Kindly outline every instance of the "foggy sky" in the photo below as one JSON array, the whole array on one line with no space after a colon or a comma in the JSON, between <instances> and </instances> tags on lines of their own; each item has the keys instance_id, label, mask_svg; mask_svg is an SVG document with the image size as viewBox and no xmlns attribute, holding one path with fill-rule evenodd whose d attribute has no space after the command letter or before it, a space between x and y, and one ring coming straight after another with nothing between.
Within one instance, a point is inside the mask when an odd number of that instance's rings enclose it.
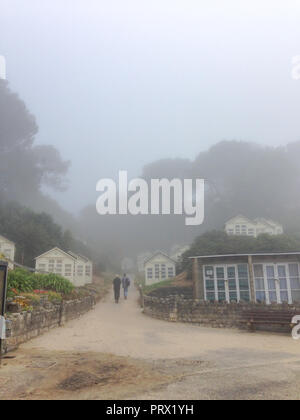
<instances>
[{"instance_id":1,"label":"foggy sky","mask_svg":"<svg viewBox=\"0 0 300 420\"><path fill-rule=\"evenodd\" d=\"M40 129L36 143L56 145L64 158L72 161L69 177L71 186L66 193L54 195L65 208L76 211L89 203L95 203L97 195L95 187L99 177L116 177L118 170L129 170L130 177L139 175L143 165L157 159L168 157L195 158L197 154L220 140L229 139L252 141L264 144L277 145L300 140L300 81L291 79L292 57L300 54L300 1L226 0L215 1L185 0L0 0L0 55L5 55L7 62L7 75L11 88L18 92L36 118Z\"/></svg>"}]
</instances>

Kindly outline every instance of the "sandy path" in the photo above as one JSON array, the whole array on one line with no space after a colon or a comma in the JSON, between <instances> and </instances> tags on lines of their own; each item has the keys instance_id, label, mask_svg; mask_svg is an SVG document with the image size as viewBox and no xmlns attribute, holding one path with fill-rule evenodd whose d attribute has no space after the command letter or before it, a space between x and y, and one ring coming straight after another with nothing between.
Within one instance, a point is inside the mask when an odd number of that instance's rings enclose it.
<instances>
[{"instance_id":1,"label":"sandy path","mask_svg":"<svg viewBox=\"0 0 300 420\"><path fill-rule=\"evenodd\" d=\"M204 328L187 324L171 323L150 318L143 314L138 304L138 292L131 287L128 300L115 304L111 293L92 310L79 319L69 322L63 327L55 329L21 346L16 353L16 359L5 362L0 373L0 399L118 399L237 399L300 399L300 341L296 341L287 335L260 333L253 334L241 331Z\"/></svg>"},{"instance_id":2,"label":"sandy path","mask_svg":"<svg viewBox=\"0 0 300 420\"><path fill-rule=\"evenodd\" d=\"M240 357L242 363L255 363L263 360L257 355L261 352L265 352L265 357L271 361L279 358L288 359L300 356L300 343L285 335L258 333L254 334L232 330L213 329L184 324L170 323L145 316L137 304L138 292L131 287L128 301L121 300L119 304L115 304L111 293L90 312L79 319L69 322L64 327L55 329L44 335L25 344L20 348L29 349L35 349L40 348L59 351L86 351L112 353L117 355L148 359L154 359L188 357L197 358L207 356L211 359L215 353L216 359L221 351L226 355L222 362L226 364L231 354L236 364Z\"/></svg>"}]
</instances>

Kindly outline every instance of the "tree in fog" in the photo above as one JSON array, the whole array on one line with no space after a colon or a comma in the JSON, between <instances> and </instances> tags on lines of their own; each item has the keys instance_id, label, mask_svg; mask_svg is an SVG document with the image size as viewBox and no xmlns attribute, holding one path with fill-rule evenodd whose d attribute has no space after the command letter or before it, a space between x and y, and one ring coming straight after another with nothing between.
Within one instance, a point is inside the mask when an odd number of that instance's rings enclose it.
<instances>
[{"instance_id":1,"label":"tree in fog","mask_svg":"<svg viewBox=\"0 0 300 420\"><path fill-rule=\"evenodd\" d=\"M57 246L66 251L72 250L76 253L80 253L89 257L93 256L90 249L83 243L74 237L70 231L64 230L61 226L54 222L51 216L45 213L37 213L17 203L9 203L0 205L0 217L1 233L16 244L16 261L25 265L34 267L34 258L46 251ZM94 262L98 262L97 257Z\"/></svg>"},{"instance_id":2,"label":"tree in fog","mask_svg":"<svg viewBox=\"0 0 300 420\"><path fill-rule=\"evenodd\" d=\"M196 256L226 254L240 254L255 253L278 252L288 252L299 251L300 247L300 235L275 235L261 234L256 238L248 236L232 236L223 231L209 231L195 238L189 250L188 250L183 254L181 262L179 265L179 271L187 270L190 275L191 273L192 260L188 257Z\"/></svg>"},{"instance_id":3,"label":"tree in fog","mask_svg":"<svg viewBox=\"0 0 300 420\"><path fill-rule=\"evenodd\" d=\"M300 232L300 199L298 194L300 181L300 167L298 163L300 156L300 142L293 143L283 147L266 147L251 143L235 141L223 141L198 155L193 162L186 159L163 159L150 163L144 167L141 176L148 181L152 178L166 178L170 180L174 178L205 178L205 219L203 225L190 227L184 225L184 216L173 215L167 216L100 216L96 214L95 206L91 206L82 213L81 223L100 247L108 246L117 256L135 255L143 251L161 249L168 252L173 244L190 244L194 238L208 231L215 229L222 230L226 220L240 213L251 218L260 217L272 218L283 224L285 232Z\"/></svg>"},{"instance_id":4,"label":"tree in fog","mask_svg":"<svg viewBox=\"0 0 300 420\"><path fill-rule=\"evenodd\" d=\"M64 187L65 175L68 169L69 163L62 160L57 150L52 146L35 146L34 142L38 129L34 116L29 112L24 103L17 95L11 91L6 81L0 79L0 189L1 199L11 199L19 201L26 204L40 192L41 186L49 186L55 189L60 189Z\"/></svg>"},{"instance_id":5,"label":"tree in fog","mask_svg":"<svg viewBox=\"0 0 300 420\"><path fill-rule=\"evenodd\" d=\"M230 212L245 212L250 216L280 216L286 207L296 198L295 193L299 184L300 172L298 167L287 147L265 147L250 143L231 141L224 141L212 147L206 152L200 153L193 164L193 174L198 177L202 177L213 183L217 188L216 193L220 194L220 197Z\"/></svg>"}]
</instances>

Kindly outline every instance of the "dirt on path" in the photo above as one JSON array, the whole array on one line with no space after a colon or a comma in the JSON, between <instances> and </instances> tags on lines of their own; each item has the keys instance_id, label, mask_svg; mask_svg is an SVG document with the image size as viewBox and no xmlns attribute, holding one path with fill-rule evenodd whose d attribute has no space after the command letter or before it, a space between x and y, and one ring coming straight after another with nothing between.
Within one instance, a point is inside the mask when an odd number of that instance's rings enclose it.
<instances>
[{"instance_id":1,"label":"dirt on path","mask_svg":"<svg viewBox=\"0 0 300 420\"><path fill-rule=\"evenodd\" d=\"M204 328L198 326L161 321L145 316L138 305L138 292L131 287L128 301L121 299L120 304L115 304L111 293L91 311L79 319L69 322L64 327L56 329L23 345L14 354L17 358L5 360L0 372L0 399L14 398L19 399L148 399L218 399L295 398L300 399L300 343L285 335L266 334L262 333L253 334L239 331Z\"/></svg>"}]
</instances>

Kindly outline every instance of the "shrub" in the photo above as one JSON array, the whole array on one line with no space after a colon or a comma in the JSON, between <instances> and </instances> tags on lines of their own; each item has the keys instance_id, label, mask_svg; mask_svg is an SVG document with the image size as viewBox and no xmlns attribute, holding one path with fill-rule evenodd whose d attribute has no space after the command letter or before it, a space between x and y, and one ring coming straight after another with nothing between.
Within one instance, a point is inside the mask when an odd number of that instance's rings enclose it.
<instances>
[{"instance_id":1,"label":"shrub","mask_svg":"<svg viewBox=\"0 0 300 420\"><path fill-rule=\"evenodd\" d=\"M30 305L31 301L29 298L28 298L24 296L17 296L16 298L15 296L14 302L18 304L22 311L30 311L34 308Z\"/></svg>"},{"instance_id":2,"label":"shrub","mask_svg":"<svg viewBox=\"0 0 300 420\"><path fill-rule=\"evenodd\" d=\"M40 303L40 296L34 293L23 293L22 296L26 298L31 304L36 305Z\"/></svg>"},{"instance_id":3,"label":"shrub","mask_svg":"<svg viewBox=\"0 0 300 420\"><path fill-rule=\"evenodd\" d=\"M8 290L10 290L14 289L19 292L28 292L28 293L33 291L33 285L32 280L33 274L25 270L20 269L16 269L12 271L9 271L8 276Z\"/></svg>"},{"instance_id":4,"label":"shrub","mask_svg":"<svg viewBox=\"0 0 300 420\"><path fill-rule=\"evenodd\" d=\"M154 290L160 288L168 286L171 286L174 281L174 278L166 280L157 283L151 284L153 285L144 286L143 288L143 292L146 294L148 294Z\"/></svg>"},{"instance_id":5,"label":"shrub","mask_svg":"<svg viewBox=\"0 0 300 420\"><path fill-rule=\"evenodd\" d=\"M74 288L73 284L68 280L63 277L56 274L51 273L49 274L34 274L34 281L35 289L51 290L57 292L64 294L68 294L72 292Z\"/></svg>"},{"instance_id":6,"label":"shrub","mask_svg":"<svg viewBox=\"0 0 300 420\"><path fill-rule=\"evenodd\" d=\"M50 291L47 293L48 299L49 301L53 303L61 302L62 301L62 297L61 294L60 294L56 292Z\"/></svg>"},{"instance_id":7,"label":"shrub","mask_svg":"<svg viewBox=\"0 0 300 420\"><path fill-rule=\"evenodd\" d=\"M54 274L39 274L31 273L25 270L21 269L16 269L9 272L8 277L8 297L12 294L14 289L18 292L29 293L35 290L47 290L56 292L64 294L70 294L74 289L73 284L68 280L61 276Z\"/></svg>"}]
</instances>

